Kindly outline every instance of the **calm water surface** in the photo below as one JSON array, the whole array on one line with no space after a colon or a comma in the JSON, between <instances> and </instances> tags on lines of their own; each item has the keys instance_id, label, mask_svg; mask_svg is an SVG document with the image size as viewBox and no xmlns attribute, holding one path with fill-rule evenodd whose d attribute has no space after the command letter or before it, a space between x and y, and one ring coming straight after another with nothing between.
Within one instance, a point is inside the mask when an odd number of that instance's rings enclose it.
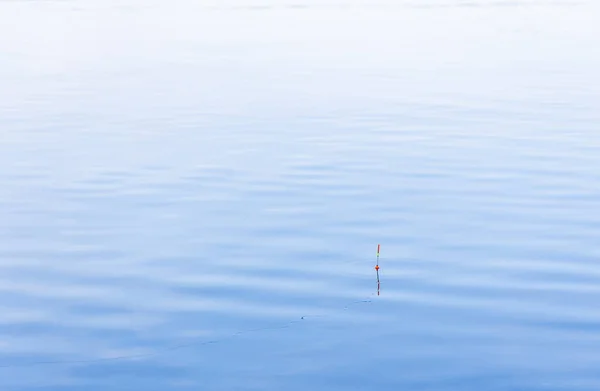
<instances>
[{"instance_id":1,"label":"calm water surface","mask_svg":"<svg viewBox=\"0 0 600 391\"><path fill-rule=\"evenodd\" d=\"M281 1L24 1L0 1L0 387L3 391L147 390L600 390L600 51L598 47L600 6L597 2L487 1ZM381 243L381 295L377 297L374 267L376 243Z\"/></svg>"}]
</instances>

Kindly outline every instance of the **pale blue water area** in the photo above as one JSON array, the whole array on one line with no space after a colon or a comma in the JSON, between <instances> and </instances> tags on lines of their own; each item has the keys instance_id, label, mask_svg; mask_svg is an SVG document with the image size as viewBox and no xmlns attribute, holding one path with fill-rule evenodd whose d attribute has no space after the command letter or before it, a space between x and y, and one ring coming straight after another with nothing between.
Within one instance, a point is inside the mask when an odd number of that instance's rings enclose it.
<instances>
[{"instance_id":1,"label":"pale blue water area","mask_svg":"<svg viewBox=\"0 0 600 391\"><path fill-rule=\"evenodd\" d=\"M156 1L127 0L19 1L0 1L0 391L210 390L599 390L600 382L600 32L599 2L501 1L350 1ZM376 296L375 251L381 242L381 296Z\"/></svg>"}]
</instances>

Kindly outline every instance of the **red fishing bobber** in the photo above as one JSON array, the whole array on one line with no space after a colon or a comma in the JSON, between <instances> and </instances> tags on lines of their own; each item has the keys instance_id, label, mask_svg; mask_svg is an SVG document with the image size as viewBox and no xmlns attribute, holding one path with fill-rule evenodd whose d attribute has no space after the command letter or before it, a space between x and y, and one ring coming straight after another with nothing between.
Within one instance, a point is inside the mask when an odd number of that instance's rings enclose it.
<instances>
[{"instance_id":1,"label":"red fishing bobber","mask_svg":"<svg viewBox=\"0 0 600 391\"><path fill-rule=\"evenodd\" d=\"M377 264L375 267L375 270L379 270L379 266Z\"/></svg>"}]
</instances>

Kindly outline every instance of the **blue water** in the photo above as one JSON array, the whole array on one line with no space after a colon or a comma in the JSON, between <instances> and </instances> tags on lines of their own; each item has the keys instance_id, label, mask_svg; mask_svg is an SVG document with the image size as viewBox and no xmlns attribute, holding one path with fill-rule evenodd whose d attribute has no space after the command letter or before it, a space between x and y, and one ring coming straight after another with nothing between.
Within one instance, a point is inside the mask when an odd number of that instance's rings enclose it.
<instances>
[{"instance_id":1,"label":"blue water","mask_svg":"<svg viewBox=\"0 0 600 391\"><path fill-rule=\"evenodd\" d=\"M489 1L281 1L51 1L0 1L0 389L4 391L161 390L596 390L600 388L600 62L598 2ZM374 253L381 242L381 294L377 296Z\"/></svg>"}]
</instances>

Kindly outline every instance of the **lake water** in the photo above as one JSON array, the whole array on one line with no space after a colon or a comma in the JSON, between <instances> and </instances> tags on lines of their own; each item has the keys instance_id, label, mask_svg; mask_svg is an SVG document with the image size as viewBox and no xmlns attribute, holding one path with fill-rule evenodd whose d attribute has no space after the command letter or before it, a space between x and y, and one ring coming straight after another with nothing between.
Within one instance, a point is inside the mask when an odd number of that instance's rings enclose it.
<instances>
[{"instance_id":1,"label":"lake water","mask_svg":"<svg viewBox=\"0 0 600 391\"><path fill-rule=\"evenodd\" d=\"M0 1L0 389L4 391L207 390L600 390L600 23L600 2L540 1L319 1L231 0L206 2L141 0ZM381 243L381 294L377 295L374 254Z\"/></svg>"}]
</instances>

